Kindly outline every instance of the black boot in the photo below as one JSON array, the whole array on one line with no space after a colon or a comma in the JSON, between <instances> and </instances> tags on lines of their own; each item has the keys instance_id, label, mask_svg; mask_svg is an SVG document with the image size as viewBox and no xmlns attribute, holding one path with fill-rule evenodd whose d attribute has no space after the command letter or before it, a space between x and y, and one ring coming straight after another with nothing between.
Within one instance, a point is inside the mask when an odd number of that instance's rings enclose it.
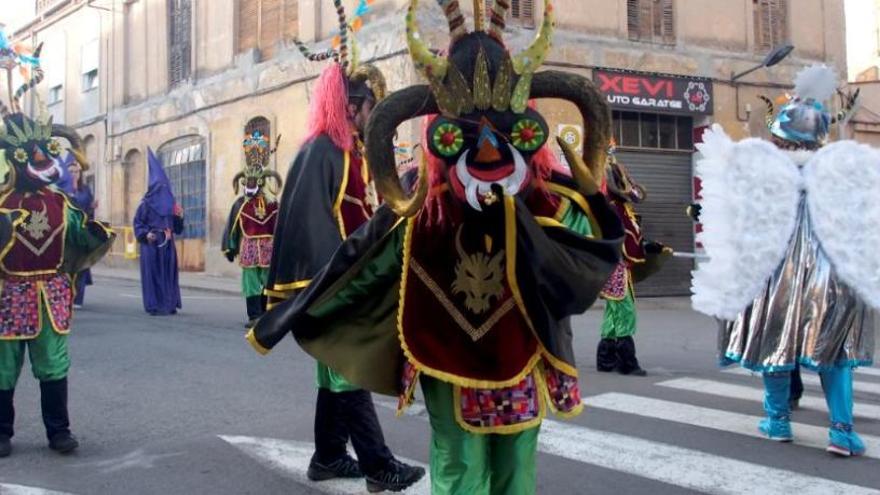
<instances>
[{"instance_id":1,"label":"black boot","mask_svg":"<svg viewBox=\"0 0 880 495\"><path fill-rule=\"evenodd\" d=\"M263 306L263 296L252 296L247 298L246 297L247 315L249 320L247 325L248 327L253 326L256 322L264 313Z\"/></svg>"},{"instance_id":2,"label":"black boot","mask_svg":"<svg viewBox=\"0 0 880 495\"><path fill-rule=\"evenodd\" d=\"M14 434L13 430L15 413L13 403L14 389L12 390L0 390L0 458L6 457L11 454L11 438Z\"/></svg>"},{"instance_id":3,"label":"black boot","mask_svg":"<svg viewBox=\"0 0 880 495\"><path fill-rule=\"evenodd\" d=\"M392 459L385 467L375 472L366 475L366 482L368 493L376 493L384 491L400 492L410 487L424 477L426 473L424 468L417 466L412 466L401 462L396 459Z\"/></svg>"},{"instance_id":4,"label":"black boot","mask_svg":"<svg viewBox=\"0 0 880 495\"><path fill-rule=\"evenodd\" d=\"M612 338L602 338L598 345L596 362L597 370L601 372L610 372L615 370L618 365L618 361L616 346L616 340Z\"/></svg>"},{"instance_id":5,"label":"black boot","mask_svg":"<svg viewBox=\"0 0 880 495\"><path fill-rule=\"evenodd\" d=\"M67 407L68 389L67 377L56 381L41 382L41 401L43 421L45 426L50 449L54 450L60 453L69 453L76 449L79 445L75 437L71 434Z\"/></svg>"},{"instance_id":6,"label":"black boot","mask_svg":"<svg viewBox=\"0 0 880 495\"><path fill-rule=\"evenodd\" d=\"M624 375L643 376L647 375L646 371L641 368L638 361L633 337L630 336L617 339L617 343L616 348L619 361L618 366L618 372Z\"/></svg>"}]
</instances>

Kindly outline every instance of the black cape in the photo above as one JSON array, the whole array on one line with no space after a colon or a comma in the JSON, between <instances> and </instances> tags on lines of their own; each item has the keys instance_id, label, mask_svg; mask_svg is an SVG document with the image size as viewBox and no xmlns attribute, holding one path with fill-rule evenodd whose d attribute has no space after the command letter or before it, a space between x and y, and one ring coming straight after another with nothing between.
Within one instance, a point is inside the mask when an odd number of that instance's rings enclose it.
<instances>
[{"instance_id":1,"label":"black cape","mask_svg":"<svg viewBox=\"0 0 880 495\"><path fill-rule=\"evenodd\" d=\"M303 146L295 158L288 174L280 201L278 218L273 243L273 256L268 275L267 294L270 298L270 304L285 299L303 288L326 264L343 239L332 206L343 182L344 166L344 152L325 135L321 135Z\"/></svg>"},{"instance_id":2,"label":"black cape","mask_svg":"<svg viewBox=\"0 0 880 495\"><path fill-rule=\"evenodd\" d=\"M281 303L263 317L254 328L253 338L265 349L271 349L290 331L307 352L357 386L385 395L398 395L401 373L404 358L398 337L397 320L401 272L379 274L380 281L341 311L320 317L313 316L308 310L327 301L359 275L372 259L399 242L406 224L387 207L381 207L369 223L348 238L309 287L295 298ZM516 199L517 245L516 276L527 311L539 338L549 353L574 367L570 316L583 313L594 303L611 273L619 262L624 232L620 220L601 194L585 198L603 234L603 239L589 239L563 228L540 226L521 199Z\"/></svg>"}]
</instances>

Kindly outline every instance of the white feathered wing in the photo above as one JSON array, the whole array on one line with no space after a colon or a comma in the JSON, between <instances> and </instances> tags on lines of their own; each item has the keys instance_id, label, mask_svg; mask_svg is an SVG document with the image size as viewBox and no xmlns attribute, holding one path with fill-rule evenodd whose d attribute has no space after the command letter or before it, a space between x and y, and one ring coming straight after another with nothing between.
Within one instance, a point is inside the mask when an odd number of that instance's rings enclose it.
<instances>
[{"instance_id":1,"label":"white feathered wing","mask_svg":"<svg viewBox=\"0 0 880 495\"><path fill-rule=\"evenodd\" d=\"M692 304L697 311L719 318L732 320L753 301L784 257L787 246L794 230L800 198L802 180L797 166L786 154L769 142L756 138L734 143L717 123L704 136L704 141L698 148L702 155L695 168L703 187L700 219L704 230L697 237L710 260L700 263L693 273Z\"/></svg>"},{"instance_id":2,"label":"white feathered wing","mask_svg":"<svg viewBox=\"0 0 880 495\"><path fill-rule=\"evenodd\" d=\"M804 167L804 178L811 220L823 250L829 257L837 275L861 297L871 307L880 309L880 202L880 151L865 145L850 141L843 141L824 146Z\"/></svg>"}]
</instances>

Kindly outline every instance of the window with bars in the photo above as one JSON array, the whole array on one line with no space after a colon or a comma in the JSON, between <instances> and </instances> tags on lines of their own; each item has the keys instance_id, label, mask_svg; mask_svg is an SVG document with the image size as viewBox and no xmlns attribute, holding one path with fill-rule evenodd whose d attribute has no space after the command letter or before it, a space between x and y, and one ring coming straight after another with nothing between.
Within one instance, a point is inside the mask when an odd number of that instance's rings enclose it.
<instances>
[{"instance_id":1,"label":"window with bars","mask_svg":"<svg viewBox=\"0 0 880 495\"><path fill-rule=\"evenodd\" d=\"M263 59L271 58L280 43L295 38L298 34L298 6L299 0L238 0L238 34L237 38L238 54L253 49L258 49Z\"/></svg>"},{"instance_id":2,"label":"window with bars","mask_svg":"<svg viewBox=\"0 0 880 495\"><path fill-rule=\"evenodd\" d=\"M620 111L614 111L612 115L613 119L612 128L615 141L622 148L639 148L686 151L693 151L693 118L686 116L660 115L656 114Z\"/></svg>"},{"instance_id":3,"label":"window with bars","mask_svg":"<svg viewBox=\"0 0 880 495\"><path fill-rule=\"evenodd\" d=\"M761 53L765 53L786 42L788 38L788 0L753 0L753 4L755 39L755 50Z\"/></svg>"},{"instance_id":4,"label":"window with bars","mask_svg":"<svg viewBox=\"0 0 880 495\"><path fill-rule=\"evenodd\" d=\"M174 87L190 78L191 72L191 62L192 4L191 0L168 0L169 38L169 86Z\"/></svg>"},{"instance_id":5,"label":"window with bars","mask_svg":"<svg viewBox=\"0 0 880 495\"><path fill-rule=\"evenodd\" d=\"M204 239L206 235L206 197L207 193L206 180L206 163L204 139L199 136L190 136L172 141L163 145L158 152L173 190L176 201L184 210L184 231L181 237L185 239Z\"/></svg>"},{"instance_id":6,"label":"window with bars","mask_svg":"<svg viewBox=\"0 0 880 495\"><path fill-rule=\"evenodd\" d=\"M674 11L674 0L627 0L627 14L628 34L629 40L672 45L676 42Z\"/></svg>"}]
</instances>

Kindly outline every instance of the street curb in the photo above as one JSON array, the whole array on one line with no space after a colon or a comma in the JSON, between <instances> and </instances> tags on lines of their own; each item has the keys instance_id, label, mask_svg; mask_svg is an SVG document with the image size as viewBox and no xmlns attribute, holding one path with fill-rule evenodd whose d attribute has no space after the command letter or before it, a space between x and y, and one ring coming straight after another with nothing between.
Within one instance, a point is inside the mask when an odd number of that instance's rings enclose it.
<instances>
[{"instance_id":1,"label":"street curb","mask_svg":"<svg viewBox=\"0 0 880 495\"><path fill-rule=\"evenodd\" d=\"M193 283L180 280L179 285L181 289L195 290L222 295L230 295L241 296L240 289L227 288ZM98 270L92 269L94 276L100 279L118 280L132 282L140 282L140 277L136 274L132 276L116 273L109 273ZM216 278L223 280L220 276Z\"/></svg>"}]
</instances>

